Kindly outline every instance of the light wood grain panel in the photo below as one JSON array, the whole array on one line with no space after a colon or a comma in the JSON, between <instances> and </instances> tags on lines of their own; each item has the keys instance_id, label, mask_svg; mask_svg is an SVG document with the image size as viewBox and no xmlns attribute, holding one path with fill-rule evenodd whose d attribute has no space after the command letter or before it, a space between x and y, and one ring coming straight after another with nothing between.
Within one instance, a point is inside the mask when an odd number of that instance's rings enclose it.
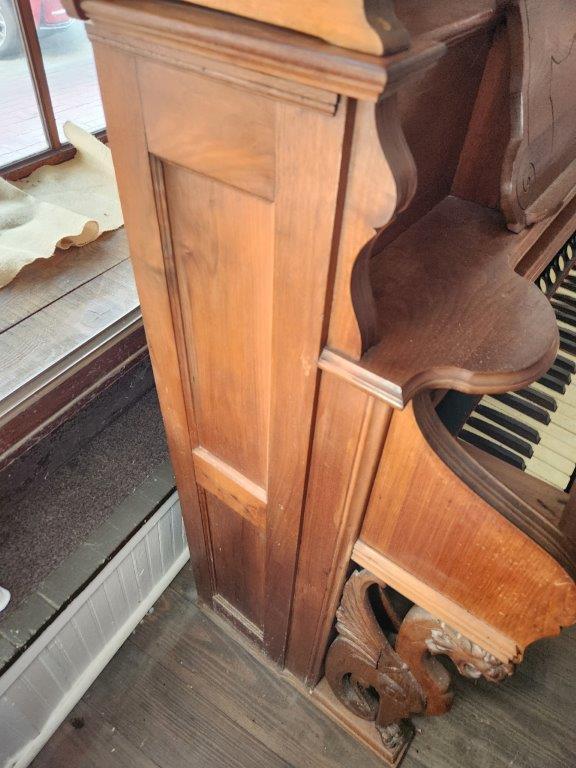
<instances>
[{"instance_id":1,"label":"light wood grain panel","mask_svg":"<svg viewBox=\"0 0 576 768\"><path fill-rule=\"evenodd\" d=\"M200 446L194 450L194 461L197 482L206 490L213 494L228 506L256 526L262 528L265 524L265 513L267 501L266 491L261 487L250 481L244 476Z\"/></svg>"},{"instance_id":2,"label":"light wood grain panel","mask_svg":"<svg viewBox=\"0 0 576 768\"><path fill-rule=\"evenodd\" d=\"M334 118L287 104L280 106L278 112L278 182L275 209L274 299L272 329L272 397L271 402L269 500L267 515L266 605L265 644L268 652L277 662L282 659L287 635L310 445L313 415L318 379L317 361L325 333L327 304L330 289L332 244L347 104L343 103Z\"/></svg>"},{"instance_id":3,"label":"light wood grain panel","mask_svg":"<svg viewBox=\"0 0 576 768\"><path fill-rule=\"evenodd\" d=\"M361 541L446 598L462 606L465 610L517 644L520 656L526 645L540 637L557 634L560 628L576 621L576 587L565 571L554 559L471 489L443 463L426 441L414 417L414 408L411 404L403 411L394 414L360 536ZM439 605L423 604L434 615Z\"/></svg>"},{"instance_id":4,"label":"light wood grain panel","mask_svg":"<svg viewBox=\"0 0 576 768\"><path fill-rule=\"evenodd\" d=\"M310 465L310 471L304 515L286 662L287 669L311 686L318 680L336 610L348 569L353 545L357 538L381 452L392 409L326 372L322 375Z\"/></svg>"},{"instance_id":5,"label":"light wood grain panel","mask_svg":"<svg viewBox=\"0 0 576 768\"><path fill-rule=\"evenodd\" d=\"M270 393L270 365L273 217L272 206L261 199L169 164L165 169L166 191L192 382L193 397L200 445L258 485L266 488L268 463L268 428Z\"/></svg>"},{"instance_id":6,"label":"light wood grain panel","mask_svg":"<svg viewBox=\"0 0 576 768\"><path fill-rule=\"evenodd\" d=\"M191 73L145 61L139 64L139 76L149 149L161 158L243 189L270 200L274 198L275 178L275 103Z\"/></svg>"},{"instance_id":7,"label":"light wood grain panel","mask_svg":"<svg viewBox=\"0 0 576 768\"><path fill-rule=\"evenodd\" d=\"M171 301L168 288L162 240L140 100L137 96L139 89L135 64L130 55L95 44L94 49L109 135L135 274L163 418L166 425L169 448L179 490L190 549L199 593L207 598L212 592L208 536L194 481L191 435L194 427L192 414L187 411L184 392L187 382L186 370L181 370Z\"/></svg>"}]
</instances>

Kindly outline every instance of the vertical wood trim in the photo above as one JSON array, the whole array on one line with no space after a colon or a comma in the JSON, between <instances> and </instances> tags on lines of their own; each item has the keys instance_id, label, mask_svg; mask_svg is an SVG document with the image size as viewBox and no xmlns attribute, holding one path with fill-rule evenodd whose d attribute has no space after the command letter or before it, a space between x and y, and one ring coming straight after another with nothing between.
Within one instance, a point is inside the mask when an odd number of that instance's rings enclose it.
<instances>
[{"instance_id":1,"label":"vertical wood trim","mask_svg":"<svg viewBox=\"0 0 576 768\"><path fill-rule=\"evenodd\" d=\"M318 357L321 349L329 270L346 110L340 107L334 117L284 104L279 104L277 127L277 192L275 206L275 239L273 291L271 406L267 525L266 532L265 604L264 645L267 653L278 663L283 663L293 591L300 526L311 440L313 411L318 381Z\"/></svg>"},{"instance_id":2,"label":"vertical wood trim","mask_svg":"<svg viewBox=\"0 0 576 768\"><path fill-rule=\"evenodd\" d=\"M287 656L287 668L310 686L318 681L335 614L347 573L353 547L358 537L370 493L379 464L392 412L389 406L349 386L331 374L324 373L322 377L316 430L311 459L311 471L305 508L303 530Z\"/></svg>"},{"instance_id":3,"label":"vertical wood trim","mask_svg":"<svg viewBox=\"0 0 576 768\"><path fill-rule=\"evenodd\" d=\"M189 362L189 350L184 329L180 293L180 282L174 254L166 194L164 171L162 161L151 153L149 157L151 178L158 219L158 228L161 240L168 294L167 298L170 306L174 337L181 372L180 381L183 392L183 403L187 421L189 438L192 446L198 446L199 442L197 423L195 414L191 372ZM210 585L210 595L216 591L216 578L214 560L211 544L209 516L203 492L198 489L198 508L204 540L204 550L207 556L206 566Z\"/></svg>"},{"instance_id":4,"label":"vertical wood trim","mask_svg":"<svg viewBox=\"0 0 576 768\"><path fill-rule=\"evenodd\" d=\"M199 594L205 601L209 601L213 592L213 579L210 567L211 558L204 542L211 540L204 529L204 517L196 487L192 457L193 443L182 383L185 379L185 371L181 371L181 360L185 352L178 345L178 336L173 319L173 308L168 297L170 293L162 239L157 220L161 213L157 209L140 100L136 62L132 56L96 42L94 50L113 157L131 252L138 255L132 260L154 370L162 412L164 416L171 458L180 492L184 520Z\"/></svg>"},{"instance_id":5,"label":"vertical wood trim","mask_svg":"<svg viewBox=\"0 0 576 768\"><path fill-rule=\"evenodd\" d=\"M37 32L32 10L29 0L17 0L15 7L20 23L26 54L32 77L45 134L51 148L56 149L61 146L51 98L50 91Z\"/></svg>"}]
</instances>

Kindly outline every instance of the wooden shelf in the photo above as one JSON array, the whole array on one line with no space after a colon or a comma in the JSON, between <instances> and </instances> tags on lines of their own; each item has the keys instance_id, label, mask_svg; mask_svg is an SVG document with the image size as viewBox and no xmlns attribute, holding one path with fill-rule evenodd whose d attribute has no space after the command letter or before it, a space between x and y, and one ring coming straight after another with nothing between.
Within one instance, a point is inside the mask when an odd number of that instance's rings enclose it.
<instances>
[{"instance_id":1,"label":"wooden shelf","mask_svg":"<svg viewBox=\"0 0 576 768\"><path fill-rule=\"evenodd\" d=\"M332 370L397 407L402 407L419 391L432 388L451 388L470 394L492 393L518 389L530 383L546 371L552 363L558 347L558 334L554 314L546 297L529 281L514 272L518 249L518 236L507 231L500 213L450 195L386 247L372 262L371 281L377 306L380 340L355 364L325 349L320 362L323 368Z\"/></svg>"}]
</instances>

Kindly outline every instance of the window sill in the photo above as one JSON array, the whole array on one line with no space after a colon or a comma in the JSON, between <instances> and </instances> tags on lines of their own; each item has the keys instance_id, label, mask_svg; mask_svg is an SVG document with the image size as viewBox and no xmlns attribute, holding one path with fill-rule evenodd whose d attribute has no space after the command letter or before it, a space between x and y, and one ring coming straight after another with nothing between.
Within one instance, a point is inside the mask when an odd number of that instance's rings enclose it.
<instances>
[{"instance_id":1,"label":"window sill","mask_svg":"<svg viewBox=\"0 0 576 768\"><path fill-rule=\"evenodd\" d=\"M132 363L146 353L146 344L124 228L104 235L90 245L58 252L50 259L37 261L24 268L14 281L0 290L0 360L4 361L0 369L0 468L2 468L74 413Z\"/></svg>"}]
</instances>

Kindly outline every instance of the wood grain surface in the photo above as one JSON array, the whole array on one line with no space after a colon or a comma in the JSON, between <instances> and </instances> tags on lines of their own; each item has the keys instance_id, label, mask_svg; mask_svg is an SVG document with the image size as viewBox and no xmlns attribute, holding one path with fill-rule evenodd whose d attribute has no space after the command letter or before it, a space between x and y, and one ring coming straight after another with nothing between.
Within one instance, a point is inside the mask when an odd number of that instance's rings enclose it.
<instances>
[{"instance_id":1,"label":"wood grain surface","mask_svg":"<svg viewBox=\"0 0 576 768\"><path fill-rule=\"evenodd\" d=\"M192 604L195 593L186 567L86 694L33 763L31 768L153 768L221 768L252 768L256 765L331 768L381 768L383 762L345 733L278 674L261 664L205 617ZM576 660L576 637L573 631L553 641L544 641L529 649L524 663L513 678L498 687L481 680L475 686L455 676L456 698L452 712L440 719L416 718L417 735L403 763L403 768L506 768L518 766L525 768L567 768L572 762L576 688L571 669Z\"/></svg>"}]
</instances>

